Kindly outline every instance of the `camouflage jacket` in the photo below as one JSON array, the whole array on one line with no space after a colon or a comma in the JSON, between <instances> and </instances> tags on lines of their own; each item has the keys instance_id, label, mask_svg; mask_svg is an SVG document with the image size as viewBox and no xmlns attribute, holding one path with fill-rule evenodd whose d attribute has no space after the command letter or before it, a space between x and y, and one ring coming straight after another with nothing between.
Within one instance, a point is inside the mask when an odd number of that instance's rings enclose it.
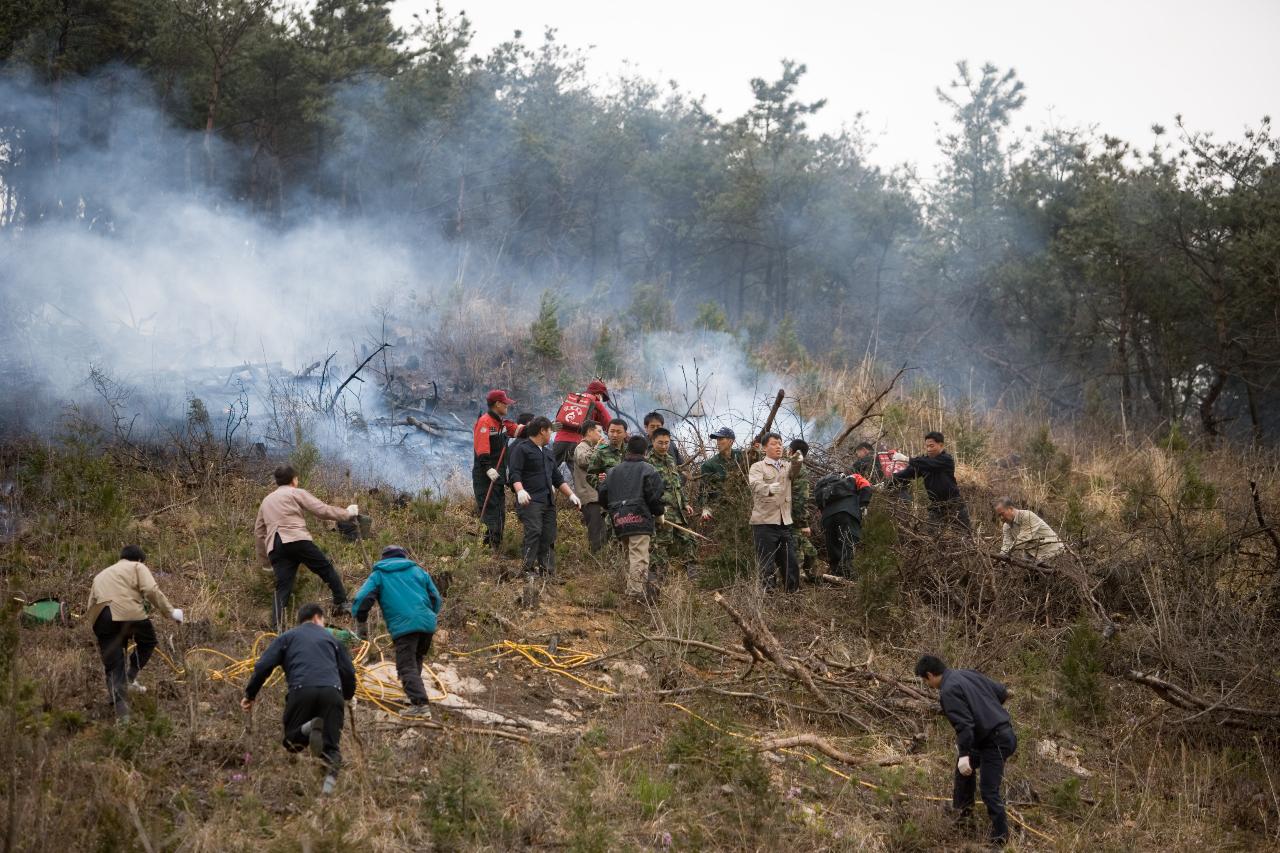
<instances>
[{"instance_id":1,"label":"camouflage jacket","mask_svg":"<svg viewBox=\"0 0 1280 853\"><path fill-rule=\"evenodd\" d=\"M811 496L811 485L803 462L792 462L791 469L792 516L797 527L809 527L812 507Z\"/></svg>"},{"instance_id":2,"label":"camouflage jacket","mask_svg":"<svg viewBox=\"0 0 1280 853\"><path fill-rule=\"evenodd\" d=\"M700 473L699 508L706 508L718 502L722 496L723 487L732 472L742 476L746 469L745 457L742 450L733 448L730 460L726 460L718 453L702 463Z\"/></svg>"},{"instance_id":3,"label":"camouflage jacket","mask_svg":"<svg viewBox=\"0 0 1280 853\"><path fill-rule=\"evenodd\" d=\"M587 469L587 474L598 479L599 475L606 474L625 458L625 447L620 449L613 447L609 442L604 441L596 448L589 462Z\"/></svg>"},{"instance_id":4,"label":"camouflage jacket","mask_svg":"<svg viewBox=\"0 0 1280 853\"><path fill-rule=\"evenodd\" d=\"M681 481L681 474L675 461L670 454L659 455L650 450L644 459L657 470L664 483L663 501L667 508L669 520L682 524L688 524L684 512L685 503Z\"/></svg>"}]
</instances>

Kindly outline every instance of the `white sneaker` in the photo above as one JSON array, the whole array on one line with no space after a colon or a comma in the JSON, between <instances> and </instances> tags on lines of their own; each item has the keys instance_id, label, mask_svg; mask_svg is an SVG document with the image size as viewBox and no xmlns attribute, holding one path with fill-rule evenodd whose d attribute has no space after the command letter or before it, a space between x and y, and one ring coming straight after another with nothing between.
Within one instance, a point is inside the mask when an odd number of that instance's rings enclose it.
<instances>
[{"instance_id":1,"label":"white sneaker","mask_svg":"<svg viewBox=\"0 0 1280 853\"><path fill-rule=\"evenodd\" d=\"M147 688L136 680L135 680L128 683L127 689L129 693L144 694L147 692Z\"/></svg>"}]
</instances>

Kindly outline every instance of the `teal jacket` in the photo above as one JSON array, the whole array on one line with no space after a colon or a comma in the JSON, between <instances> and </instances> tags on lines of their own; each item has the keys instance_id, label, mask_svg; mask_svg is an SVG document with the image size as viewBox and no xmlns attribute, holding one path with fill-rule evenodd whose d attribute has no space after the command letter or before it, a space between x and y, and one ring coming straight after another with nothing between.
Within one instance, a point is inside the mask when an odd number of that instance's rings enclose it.
<instances>
[{"instance_id":1,"label":"teal jacket","mask_svg":"<svg viewBox=\"0 0 1280 853\"><path fill-rule=\"evenodd\" d=\"M357 622L364 623L374 604L379 604L392 638L415 632L435 633L437 625L437 616L442 604L440 594L428 573L414 562L404 558L394 557L380 561L373 566L373 572L357 593L352 604L352 612Z\"/></svg>"}]
</instances>

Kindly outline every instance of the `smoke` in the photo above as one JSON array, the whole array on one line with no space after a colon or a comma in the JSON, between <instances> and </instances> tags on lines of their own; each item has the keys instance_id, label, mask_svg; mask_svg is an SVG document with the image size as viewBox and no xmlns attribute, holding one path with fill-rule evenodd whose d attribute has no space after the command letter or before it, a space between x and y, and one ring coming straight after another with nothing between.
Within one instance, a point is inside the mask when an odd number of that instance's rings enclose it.
<instances>
[{"instance_id":1,"label":"smoke","mask_svg":"<svg viewBox=\"0 0 1280 853\"><path fill-rule=\"evenodd\" d=\"M217 434L248 409L235 438L265 444L274 453L287 453L299 435L347 464L354 475L407 490L438 487L469 460L466 429L475 412L434 412L450 431L434 437L400 426L378 385L380 377L367 372L336 398L336 387L381 341L419 346L425 325L440 321L435 305L449 296L457 251L378 217L354 216L311 201L294 201L284 218L269 220L230 197L215 178L243 166L245 154L169 124L139 76L116 69L106 84L101 78L68 83L57 96L25 79L0 80L0 193L0 308L0 369L0 424L53 432L66 404L104 406L109 395L131 421L134 435L162 440L178 431L193 399L202 400ZM744 442L761 423L780 378L750 367L733 337L711 333L661 333L640 339L645 385L629 394L630 415L665 407L669 425L689 443L720 425L732 426ZM43 203L14 220L10 194L19 189ZM809 426L785 409L778 426L797 436ZM407 353L392 350L392 364L404 364Z\"/></svg>"}]
</instances>

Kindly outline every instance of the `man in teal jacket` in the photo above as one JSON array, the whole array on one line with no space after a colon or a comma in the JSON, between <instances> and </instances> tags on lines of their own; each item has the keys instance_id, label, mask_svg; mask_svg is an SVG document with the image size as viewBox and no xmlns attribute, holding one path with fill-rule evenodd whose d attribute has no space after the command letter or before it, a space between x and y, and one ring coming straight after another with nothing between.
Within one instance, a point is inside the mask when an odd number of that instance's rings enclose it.
<instances>
[{"instance_id":1,"label":"man in teal jacket","mask_svg":"<svg viewBox=\"0 0 1280 853\"><path fill-rule=\"evenodd\" d=\"M412 705L404 716L430 719L428 698L421 675L423 660L430 649L441 604L441 597L432 579L424 569L407 557L406 551L398 546L388 546L383 551L370 576L355 596L352 607L359 635L368 636L365 624L374 603L379 604L394 643L397 674Z\"/></svg>"}]
</instances>

